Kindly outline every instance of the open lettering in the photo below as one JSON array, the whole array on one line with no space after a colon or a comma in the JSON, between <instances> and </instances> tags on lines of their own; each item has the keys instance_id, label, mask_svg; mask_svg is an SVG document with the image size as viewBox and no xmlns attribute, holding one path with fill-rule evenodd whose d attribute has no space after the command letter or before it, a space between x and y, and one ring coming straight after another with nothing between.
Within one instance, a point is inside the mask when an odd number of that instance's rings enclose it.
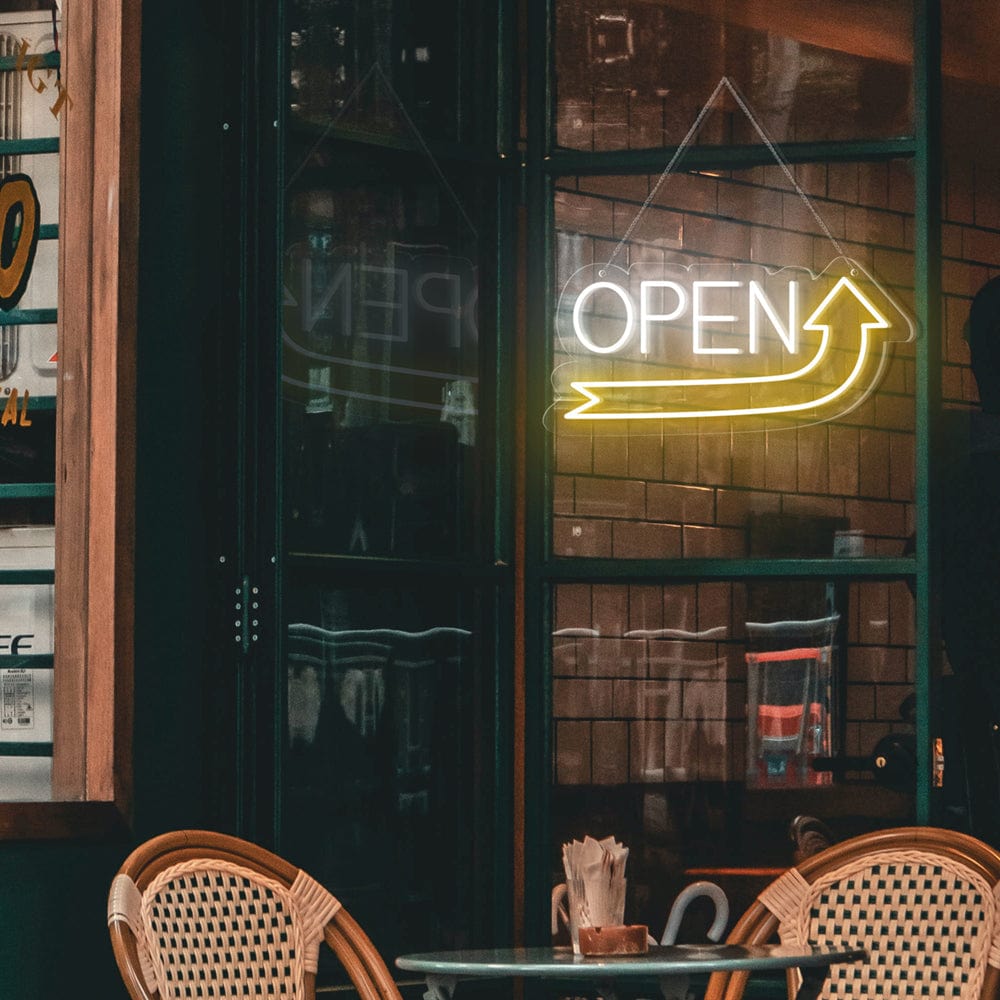
<instances>
[{"instance_id":1,"label":"open lettering","mask_svg":"<svg viewBox=\"0 0 1000 1000\"><path fill-rule=\"evenodd\" d=\"M626 270L611 265L585 264L565 284L555 316L562 354L557 356L552 381L560 399L573 404L563 415L570 420L661 420L678 427L696 420L796 414L805 420L829 419L852 409L874 389L886 368L891 343L913 338L913 323L858 262L841 257L820 274L798 267L771 269L748 263L641 261Z\"/></svg>"},{"instance_id":2,"label":"open lettering","mask_svg":"<svg viewBox=\"0 0 1000 1000\"><path fill-rule=\"evenodd\" d=\"M800 326L799 312L800 294L798 281L789 281L787 287L787 310L781 314L758 281L714 280L695 280L687 287L674 280L644 280L639 283L638 306L627 288L613 282L597 281L584 288L576 299L573 311L573 330L577 339L588 351L598 354L614 354L626 347L638 330L640 354L650 354L651 333L655 324L689 322L691 331L691 351L693 355L760 353L764 324L773 329L790 354L798 354ZM586 319L586 311L594 296L602 292L618 297L624 309L624 319L618 339L602 346L593 337ZM733 332L740 332L736 324L745 323L746 346L712 346L707 335L707 326L733 325ZM737 296L746 306L742 315L717 311L720 294Z\"/></svg>"}]
</instances>

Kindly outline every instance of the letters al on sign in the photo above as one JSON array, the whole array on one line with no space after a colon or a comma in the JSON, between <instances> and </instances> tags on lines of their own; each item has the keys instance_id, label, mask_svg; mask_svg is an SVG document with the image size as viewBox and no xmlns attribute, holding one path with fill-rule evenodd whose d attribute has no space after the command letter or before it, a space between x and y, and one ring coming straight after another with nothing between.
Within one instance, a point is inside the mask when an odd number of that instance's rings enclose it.
<instances>
[{"instance_id":1,"label":"letters al on sign","mask_svg":"<svg viewBox=\"0 0 1000 1000\"><path fill-rule=\"evenodd\" d=\"M678 430L702 429L715 419L738 423L749 418L786 416L805 423L832 419L854 409L876 388L888 365L893 345L914 338L914 324L879 283L854 261L840 257L820 274L796 266L774 270L746 263L636 263L628 270L609 265L590 265L577 271L562 290L556 314L557 344L553 379L562 415L569 420L657 419Z\"/></svg>"}]
</instances>

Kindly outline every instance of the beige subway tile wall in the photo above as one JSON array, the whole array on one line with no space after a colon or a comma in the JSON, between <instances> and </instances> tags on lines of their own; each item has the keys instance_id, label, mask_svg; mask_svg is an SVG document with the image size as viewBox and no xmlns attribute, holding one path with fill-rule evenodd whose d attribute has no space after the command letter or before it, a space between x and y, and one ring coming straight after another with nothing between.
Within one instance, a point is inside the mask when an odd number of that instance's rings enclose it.
<instances>
[{"instance_id":1,"label":"beige subway tile wall","mask_svg":"<svg viewBox=\"0 0 1000 1000\"><path fill-rule=\"evenodd\" d=\"M761 420L749 430L700 426L681 434L650 420L621 421L612 427L554 419L556 477L553 542L554 555L629 558L739 558L768 553L754 550L753 522L767 515L830 522L861 534L864 555L898 557L914 527L914 345L899 344L879 389L854 410L832 422L798 427ZM555 777L558 784L738 779L746 771L746 630L754 599L743 584L709 582L684 586L558 586L555 604ZM714 176L681 174L667 178L616 262L726 260L823 269L837 253L781 169L766 167ZM832 605L843 617L841 657L846 755L864 755L885 735L906 728L899 707L913 687L913 600L904 583L856 582L839 588ZM913 177L910 163L895 162L796 166L795 178L846 253L869 269L907 311L913 309ZM978 401L963 331L972 295L1000 269L1000 171L946 164L943 288L941 385L946 408L966 410ZM609 258L658 178L565 178L555 204L560 235L556 280L566 281L577 268Z\"/></svg>"}]
</instances>

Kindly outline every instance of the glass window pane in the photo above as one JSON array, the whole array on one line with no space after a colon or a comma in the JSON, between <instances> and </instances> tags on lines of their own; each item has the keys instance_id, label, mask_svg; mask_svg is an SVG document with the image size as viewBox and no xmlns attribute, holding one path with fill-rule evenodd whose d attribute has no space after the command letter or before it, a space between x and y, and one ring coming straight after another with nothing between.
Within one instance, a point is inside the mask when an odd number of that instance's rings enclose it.
<instances>
[{"instance_id":1,"label":"glass window pane","mask_svg":"<svg viewBox=\"0 0 1000 1000\"><path fill-rule=\"evenodd\" d=\"M468 945L489 919L490 903L486 890L494 846L487 821L491 813L493 712L490 643L477 624L492 617L475 592L448 587L352 587L293 587L287 606L287 740L283 757L282 850L336 893L385 955Z\"/></svg>"},{"instance_id":2,"label":"glass window pane","mask_svg":"<svg viewBox=\"0 0 1000 1000\"><path fill-rule=\"evenodd\" d=\"M52 10L24 10L25 5L0 3L0 56L22 58L21 66L0 72L0 184L5 206L4 282L0 286L0 518L0 617L5 635L0 635L0 801L45 801L53 799L53 651L55 539L54 518L57 370L57 337L60 107L55 106L61 93ZM15 585L6 574L26 570L37 571L31 584Z\"/></svg>"},{"instance_id":3,"label":"glass window pane","mask_svg":"<svg viewBox=\"0 0 1000 1000\"><path fill-rule=\"evenodd\" d=\"M741 108L728 93L705 121L696 141L715 144L759 143L761 129L775 142L878 138L912 133L912 4L907 0L877 5L801 5L791 0L707 5L696 0L609 4L600 0L556 3L556 145L579 150L634 149L680 144L723 77L730 78L747 106Z\"/></svg>"},{"instance_id":4,"label":"glass window pane","mask_svg":"<svg viewBox=\"0 0 1000 1000\"><path fill-rule=\"evenodd\" d=\"M840 839L866 830L912 822L914 777L913 685L914 681L913 602L905 583L806 584L813 600L803 601L801 582L777 580L749 584L717 582L673 586L562 584L555 589L553 648L553 880L562 881L560 845L568 840L613 835L629 848L626 922L645 922L656 936L662 932L672 897L688 882L704 877L724 886L738 915L774 869L793 863L788 826L798 813L816 816ZM690 940L704 939L705 927L696 922L684 926ZM755 876L731 871L746 866L762 869Z\"/></svg>"},{"instance_id":5,"label":"glass window pane","mask_svg":"<svg viewBox=\"0 0 1000 1000\"><path fill-rule=\"evenodd\" d=\"M487 30L490 5L464 5L455 0L432 4L422 0L385 0L361 5L350 0L296 0L288 5L288 95L292 129L302 136L319 136L332 129L415 139L492 143L494 131L490 114L476 114L490 93L494 59L489 40L494 33Z\"/></svg>"},{"instance_id":6,"label":"glass window pane","mask_svg":"<svg viewBox=\"0 0 1000 1000\"><path fill-rule=\"evenodd\" d=\"M285 403L286 529L291 550L396 557L456 557L489 550L490 518L482 515L483 422L482 355L479 338L479 239L466 212L478 203L479 191L474 183L452 186L432 161L421 159L404 167L340 162L340 170L315 167L299 175L288 195L282 385Z\"/></svg>"},{"instance_id":7,"label":"glass window pane","mask_svg":"<svg viewBox=\"0 0 1000 1000\"><path fill-rule=\"evenodd\" d=\"M556 555L631 558L814 556L840 554L899 555L911 530L914 480L913 178L908 162L797 166L793 180L776 167L668 176L644 210L656 177L562 178L556 192L555 404L547 422L555 437L553 550ZM887 323L884 341L867 340L863 324ZM585 408L587 384L601 401ZM767 519L785 518L780 532Z\"/></svg>"}]
</instances>

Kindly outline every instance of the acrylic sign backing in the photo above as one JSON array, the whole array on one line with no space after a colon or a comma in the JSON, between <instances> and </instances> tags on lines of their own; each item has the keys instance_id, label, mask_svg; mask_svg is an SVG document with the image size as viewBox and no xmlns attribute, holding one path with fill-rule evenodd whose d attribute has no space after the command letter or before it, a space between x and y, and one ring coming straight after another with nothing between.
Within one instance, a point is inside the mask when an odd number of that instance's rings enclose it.
<instances>
[{"instance_id":1,"label":"acrylic sign backing","mask_svg":"<svg viewBox=\"0 0 1000 1000\"><path fill-rule=\"evenodd\" d=\"M883 287L856 262L840 257L819 275L797 266L774 270L746 263L637 263L628 270L609 265L588 265L574 274L561 293L556 316L557 345L553 381L560 412L568 420L658 420L671 429L689 431L724 421L729 426L757 417L787 417L798 423L833 419L855 408L875 390L887 368L892 344L914 338L914 324Z\"/></svg>"}]
</instances>

